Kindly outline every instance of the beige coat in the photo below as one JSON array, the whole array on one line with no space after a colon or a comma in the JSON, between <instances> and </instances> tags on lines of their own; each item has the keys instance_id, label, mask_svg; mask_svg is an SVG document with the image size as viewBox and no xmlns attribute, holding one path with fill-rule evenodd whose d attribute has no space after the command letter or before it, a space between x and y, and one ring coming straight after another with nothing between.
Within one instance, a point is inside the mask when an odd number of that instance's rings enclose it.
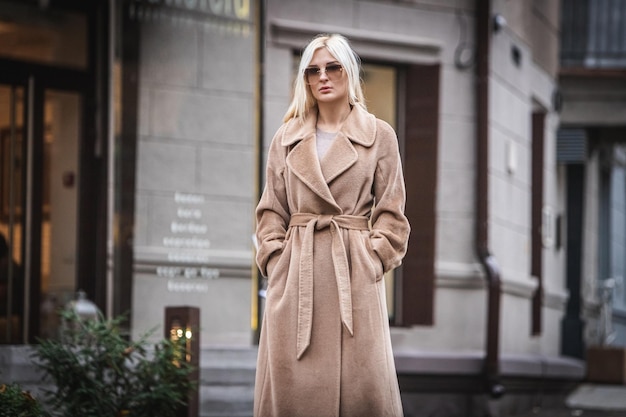
<instances>
[{"instance_id":1,"label":"beige coat","mask_svg":"<svg viewBox=\"0 0 626 417\"><path fill-rule=\"evenodd\" d=\"M278 130L270 146L268 155L266 185L256 211L258 248L257 263L264 276L268 277L268 289L257 364L254 412L255 417L402 417L402 410L389 332L383 273L397 267L405 255L410 227L404 214L405 188L396 135L389 125L358 107L354 107L323 159L318 161L315 140L316 114L311 115L304 124L292 119Z\"/></svg>"}]
</instances>

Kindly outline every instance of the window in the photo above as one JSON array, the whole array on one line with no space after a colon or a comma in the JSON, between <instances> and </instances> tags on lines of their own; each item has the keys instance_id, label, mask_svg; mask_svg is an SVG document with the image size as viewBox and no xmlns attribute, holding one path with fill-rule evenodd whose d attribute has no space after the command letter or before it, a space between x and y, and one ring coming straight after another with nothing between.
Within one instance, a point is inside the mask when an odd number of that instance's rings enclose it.
<instances>
[{"instance_id":1,"label":"window","mask_svg":"<svg viewBox=\"0 0 626 417\"><path fill-rule=\"evenodd\" d=\"M368 110L379 118L387 122L397 131L397 105L398 101L397 76L398 71L396 67L376 64L363 64L363 69L364 93ZM385 277L387 305L389 318L392 324L395 320L396 271L388 271Z\"/></svg>"},{"instance_id":2,"label":"window","mask_svg":"<svg viewBox=\"0 0 626 417\"><path fill-rule=\"evenodd\" d=\"M439 85L440 65L418 65L403 67L365 63L363 67L364 88L368 110L391 125L397 132L403 160L407 196L406 213L412 227L408 250L402 266L386 275L388 313L391 324L403 326L414 325L432 325L434 320L435 247L436 243L436 195L438 163Z\"/></svg>"}]
</instances>

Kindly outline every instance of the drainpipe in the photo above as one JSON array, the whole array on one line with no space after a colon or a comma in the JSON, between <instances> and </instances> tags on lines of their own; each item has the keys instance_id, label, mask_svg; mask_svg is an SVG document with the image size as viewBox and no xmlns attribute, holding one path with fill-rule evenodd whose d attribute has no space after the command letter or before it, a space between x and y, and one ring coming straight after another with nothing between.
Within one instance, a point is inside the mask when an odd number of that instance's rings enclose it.
<instances>
[{"instance_id":1,"label":"drainpipe","mask_svg":"<svg viewBox=\"0 0 626 417\"><path fill-rule=\"evenodd\" d=\"M488 219L489 209L488 202L489 180L488 172L489 166L489 128L488 124L489 112L489 71L491 24L491 0L478 0L476 4L475 16L476 38L476 232L476 253L484 270L487 283L488 297L486 330L486 353L483 370L487 392L494 398L500 398L504 393L504 387L500 384L499 365L499 335L501 286L500 273L497 261L490 251L488 243L489 233Z\"/></svg>"}]
</instances>

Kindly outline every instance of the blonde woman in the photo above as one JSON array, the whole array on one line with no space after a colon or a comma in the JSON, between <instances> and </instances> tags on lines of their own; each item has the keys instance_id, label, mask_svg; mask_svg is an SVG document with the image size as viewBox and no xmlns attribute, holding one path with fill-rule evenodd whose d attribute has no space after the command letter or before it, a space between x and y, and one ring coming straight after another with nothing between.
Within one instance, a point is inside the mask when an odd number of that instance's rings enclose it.
<instances>
[{"instance_id":1,"label":"blonde woman","mask_svg":"<svg viewBox=\"0 0 626 417\"><path fill-rule=\"evenodd\" d=\"M406 251L410 227L404 214L405 188L396 135L389 125L367 112L360 82L360 60L344 36L334 34L316 36L303 51L295 83L293 100L269 148L264 191L256 210L257 265L269 281L257 365L254 417L328 417L403 416L389 332L383 273L399 266Z\"/></svg>"}]
</instances>

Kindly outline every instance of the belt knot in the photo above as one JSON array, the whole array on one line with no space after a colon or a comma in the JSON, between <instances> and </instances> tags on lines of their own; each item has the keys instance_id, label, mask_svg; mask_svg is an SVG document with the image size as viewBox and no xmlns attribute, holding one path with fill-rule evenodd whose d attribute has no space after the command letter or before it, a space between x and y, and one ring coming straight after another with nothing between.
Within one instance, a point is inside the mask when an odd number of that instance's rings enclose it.
<instances>
[{"instance_id":1,"label":"belt knot","mask_svg":"<svg viewBox=\"0 0 626 417\"><path fill-rule=\"evenodd\" d=\"M316 226L316 230L321 230L325 229L329 227L333 218L333 215L323 214L325 215L319 215L317 218Z\"/></svg>"},{"instance_id":2,"label":"belt knot","mask_svg":"<svg viewBox=\"0 0 626 417\"><path fill-rule=\"evenodd\" d=\"M331 256L337 284L341 320L349 334L353 336L353 324L349 261L342 237L341 229L368 230L368 219L364 216L341 215L302 213L295 213L291 216L289 227L305 227L301 251L299 270L298 295L297 339L296 348L296 356L298 360L302 357L310 345L313 319L313 285L314 277L313 264L315 231L329 228L331 235Z\"/></svg>"}]
</instances>

